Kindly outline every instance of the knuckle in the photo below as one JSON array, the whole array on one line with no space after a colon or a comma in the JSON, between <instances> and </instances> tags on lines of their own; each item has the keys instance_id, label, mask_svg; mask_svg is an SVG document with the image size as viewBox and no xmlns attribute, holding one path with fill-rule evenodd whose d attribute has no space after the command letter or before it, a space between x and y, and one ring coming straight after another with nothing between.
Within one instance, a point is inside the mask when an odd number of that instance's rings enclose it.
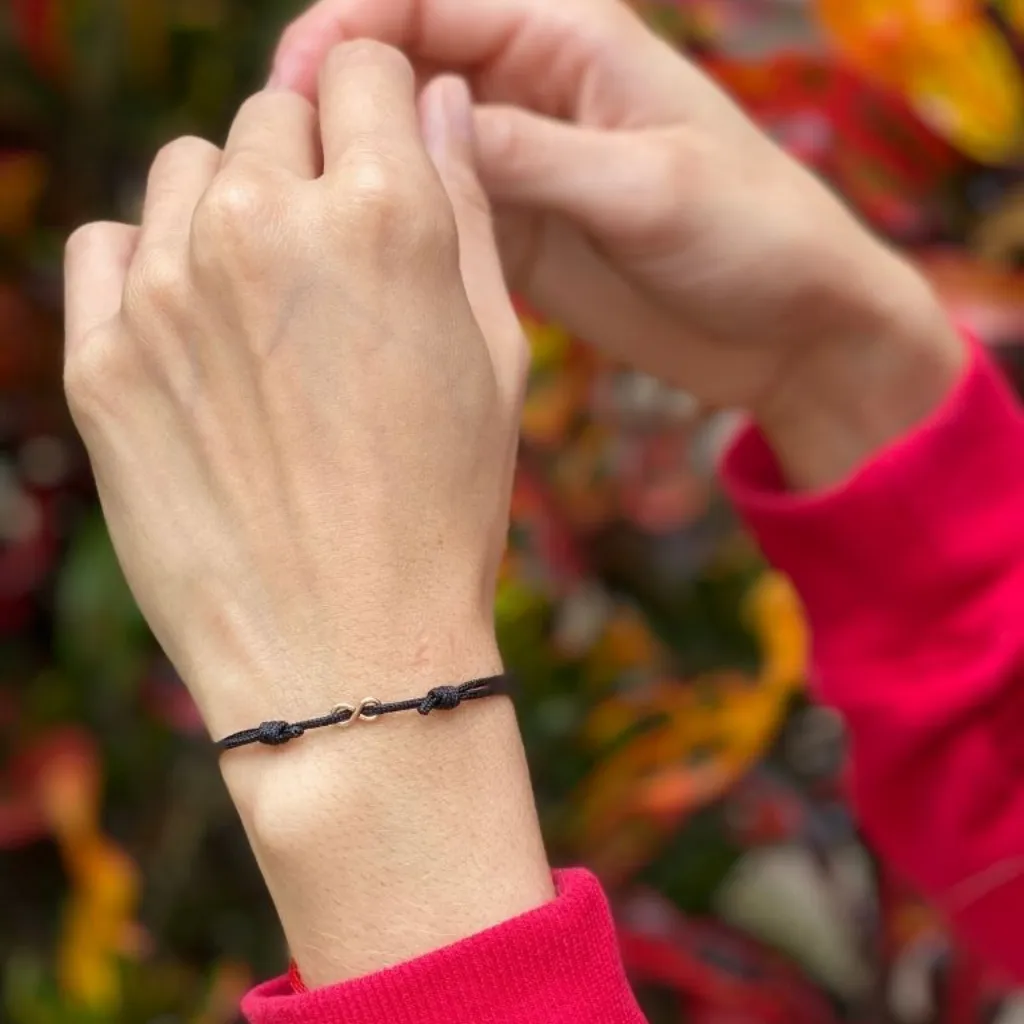
<instances>
[{"instance_id":1,"label":"knuckle","mask_svg":"<svg viewBox=\"0 0 1024 1024\"><path fill-rule=\"evenodd\" d=\"M127 376L126 347L117 345L114 332L106 329L95 329L83 337L68 354L64 365L63 382L66 399L74 420L81 428L95 421L105 408L109 407L114 397L123 393L123 385Z\"/></svg>"},{"instance_id":2,"label":"knuckle","mask_svg":"<svg viewBox=\"0 0 1024 1024\"><path fill-rule=\"evenodd\" d=\"M403 169L399 163L377 152L363 152L351 158L347 179L349 193L360 209L391 211L397 212L408 197Z\"/></svg>"},{"instance_id":3,"label":"knuckle","mask_svg":"<svg viewBox=\"0 0 1024 1024\"><path fill-rule=\"evenodd\" d=\"M222 266L246 276L262 274L273 257L274 240L282 237L281 228L290 221L290 216L271 176L243 166L215 180L198 205L194 215L191 233L192 249L200 267Z\"/></svg>"},{"instance_id":4,"label":"knuckle","mask_svg":"<svg viewBox=\"0 0 1024 1024\"><path fill-rule=\"evenodd\" d=\"M425 236L431 234L439 217L430 213L431 204L422 182L403 164L378 154L361 155L350 167L346 199L358 228L371 244L410 246L428 240Z\"/></svg>"},{"instance_id":5,"label":"knuckle","mask_svg":"<svg viewBox=\"0 0 1024 1024\"><path fill-rule=\"evenodd\" d=\"M708 164L699 139L689 133L672 132L644 139L636 147L632 160L635 176L632 190L638 199L632 212L634 232L645 237L658 237L667 232L674 232L676 228L672 218L665 218L664 197L680 195L681 183L690 183L690 190L698 195L699 189L695 183L706 178Z\"/></svg>"},{"instance_id":6,"label":"knuckle","mask_svg":"<svg viewBox=\"0 0 1024 1024\"><path fill-rule=\"evenodd\" d=\"M187 306L188 300L187 292L188 286L185 262L175 250L166 248L151 248L139 253L126 281L123 305L124 315L130 319L139 317L143 320L168 315Z\"/></svg>"},{"instance_id":7,"label":"knuckle","mask_svg":"<svg viewBox=\"0 0 1024 1024\"><path fill-rule=\"evenodd\" d=\"M425 249L437 249L456 234L450 204L437 197L431 183L402 164L377 155L361 156L351 167L346 198L357 230L370 246L393 255L417 255Z\"/></svg>"},{"instance_id":8,"label":"knuckle","mask_svg":"<svg viewBox=\"0 0 1024 1024\"><path fill-rule=\"evenodd\" d=\"M659 188L678 191L680 183L697 179L702 181L721 173L718 145L703 134L682 127L672 129L664 133L653 135L642 144L639 153L639 167L650 171L654 180L654 185Z\"/></svg>"},{"instance_id":9,"label":"knuckle","mask_svg":"<svg viewBox=\"0 0 1024 1024\"><path fill-rule=\"evenodd\" d=\"M218 177L209 188L197 207L196 222L213 238L226 236L230 241L246 235L254 223L261 221L269 206L269 191L265 183L252 173L235 173Z\"/></svg>"}]
</instances>

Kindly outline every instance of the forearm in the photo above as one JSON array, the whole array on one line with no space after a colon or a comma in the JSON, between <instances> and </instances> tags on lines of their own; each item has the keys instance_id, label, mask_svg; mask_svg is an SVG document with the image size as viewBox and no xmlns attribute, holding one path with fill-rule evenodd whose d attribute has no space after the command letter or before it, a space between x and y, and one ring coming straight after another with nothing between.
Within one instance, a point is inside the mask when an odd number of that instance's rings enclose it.
<instances>
[{"instance_id":1,"label":"forearm","mask_svg":"<svg viewBox=\"0 0 1024 1024\"><path fill-rule=\"evenodd\" d=\"M360 977L438 949L537 907L552 898L553 887L538 827L528 772L511 703L503 697L469 703L449 714L396 716L344 730L322 730L279 750L234 751L224 756L224 772L304 980L312 987ZM395 700L412 696L435 685L501 671L494 647L484 639L475 652L447 663L409 665L406 671L355 683L351 696Z\"/></svg>"}]
</instances>

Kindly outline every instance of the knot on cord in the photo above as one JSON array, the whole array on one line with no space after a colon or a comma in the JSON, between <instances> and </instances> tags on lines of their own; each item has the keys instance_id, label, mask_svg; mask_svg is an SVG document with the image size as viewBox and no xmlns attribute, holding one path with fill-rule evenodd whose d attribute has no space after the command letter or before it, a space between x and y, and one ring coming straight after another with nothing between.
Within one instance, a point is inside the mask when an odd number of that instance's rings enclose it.
<instances>
[{"instance_id":1,"label":"knot on cord","mask_svg":"<svg viewBox=\"0 0 1024 1024\"><path fill-rule=\"evenodd\" d=\"M420 715L428 715L435 710L451 711L459 707L463 699L463 695L458 687L450 686L441 686L430 690L417 709Z\"/></svg>"},{"instance_id":2,"label":"knot on cord","mask_svg":"<svg viewBox=\"0 0 1024 1024\"><path fill-rule=\"evenodd\" d=\"M269 721L261 724L257 730L257 742L270 746L280 746L303 735L305 730L301 726L281 721Z\"/></svg>"},{"instance_id":3,"label":"knot on cord","mask_svg":"<svg viewBox=\"0 0 1024 1024\"><path fill-rule=\"evenodd\" d=\"M279 747L312 731L337 726L345 727L354 722L374 722L383 716L403 712L417 711L425 717L436 711L453 711L465 703L494 695L508 693L510 682L506 675L497 675L491 677L472 680L459 685L441 685L430 690L425 696L390 702L383 702L371 697L364 698L357 706L338 704L327 714L291 723L277 720L267 721L257 726L234 733L216 741L217 748L226 751L253 744Z\"/></svg>"}]
</instances>

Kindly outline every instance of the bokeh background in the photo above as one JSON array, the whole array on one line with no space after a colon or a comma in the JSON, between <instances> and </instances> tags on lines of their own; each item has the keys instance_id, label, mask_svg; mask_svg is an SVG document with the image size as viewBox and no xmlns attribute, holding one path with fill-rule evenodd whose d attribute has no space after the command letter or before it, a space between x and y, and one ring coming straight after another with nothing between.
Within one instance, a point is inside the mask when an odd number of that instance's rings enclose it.
<instances>
[{"instance_id":1,"label":"bokeh background","mask_svg":"<svg viewBox=\"0 0 1024 1024\"><path fill-rule=\"evenodd\" d=\"M628 967L652 1022L969 1022L1018 1020L1024 1005L947 939L940 920L871 855L842 801L843 728L806 696L806 638L800 610L785 581L766 571L713 485L713 459L732 425L727 417L700 419L689 397L598 359L566 333L522 310L535 355L511 541L499 597L502 645L524 684L518 704L553 860L586 863L601 875L614 899ZM61 248L68 231L91 218L133 219L150 157L167 138L190 131L220 140L240 99L261 85L279 28L299 9L299 0L4 0L0 16L0 1021L16 1024L219 1024L234 1021L241 991L286 963L277 926L192 704L141 622L112 556L83 457L61 399ZM766 128L831 181L869 223L915 256L960 319L980 333L1019 383L1024 349L1024 2L1009 0L664 0L643 5L652 22L725 84Z\"/></svg>"}]
</instances>

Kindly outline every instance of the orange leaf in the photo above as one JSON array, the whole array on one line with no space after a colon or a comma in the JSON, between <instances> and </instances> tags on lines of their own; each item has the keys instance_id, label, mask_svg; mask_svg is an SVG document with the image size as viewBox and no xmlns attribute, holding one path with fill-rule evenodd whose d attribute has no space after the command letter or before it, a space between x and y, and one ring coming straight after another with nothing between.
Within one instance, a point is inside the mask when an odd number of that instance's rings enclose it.
<instances>
[{"instance_id":1,"label":"orange leaf","mask_svg":"<svg viewBox=\"0 0 1024 1024\"><path fill-rule=\"evenodd\" d=\"M746 614L760 643L762 658L761 681L770 688L788 691L798 689L803 683L807 673L809 650L809 635L799 600L791 584L783 576L770 573L761 577L746 599Z\"/></svg>"},{"instance_id":2,"label":"orange leaf","mask_svg":"<svg viewBox=\"0 0 1024 1024\"><path fill-rule=\"evenodd\" d=\"M1011 47L995 26L990 23L975 0L815 0L819 18L843 55L872 80L901 93L931 127L968 156L986 163L1002 163L1018 157L1024 148L1024 79Z\"/></svg>"},{"instance_id":3,"label":"orange leaf","mask_svg":"<svg viewBox=\"0 0 1024 1024\"><path fill-rule=\"evenodd\" d=\"M120 963L130 939L139 888L138 871L128 855L102 837L95 836L87 839L76 840L64 850L72 880L72 892L66 912L59 952L59 976L62 989L73 1002L113 1018L121 1002Z\"/></svg>"}]
</instances>

